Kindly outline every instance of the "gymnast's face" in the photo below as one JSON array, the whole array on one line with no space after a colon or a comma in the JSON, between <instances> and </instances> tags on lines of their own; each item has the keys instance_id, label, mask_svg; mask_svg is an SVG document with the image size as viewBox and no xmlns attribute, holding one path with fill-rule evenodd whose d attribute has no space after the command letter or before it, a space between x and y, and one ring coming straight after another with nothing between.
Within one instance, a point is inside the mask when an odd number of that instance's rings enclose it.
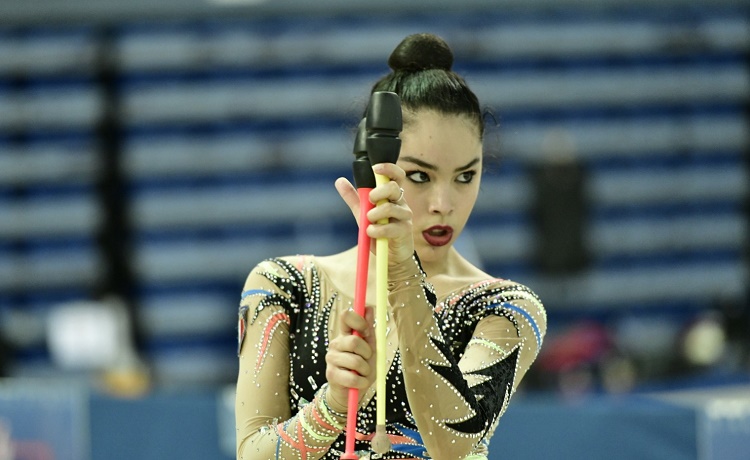
<instances>
[{"instance_id":1,"label":"gymnast's face","mask_svg":"<svg viewBox=\"0 0 750 460\"><path fill-rule=\"evenodd\" d=\"M466 225L478 195L482 166L482 144L477 126L464 116L446 115L430 110L423 110L409 114L401 135L402 143L398 164L405 172L404 196L413 214L413 226L415 247L422 262L430 264L438 263L446 257L449 250Z\"/></svg>"}]
</instances>

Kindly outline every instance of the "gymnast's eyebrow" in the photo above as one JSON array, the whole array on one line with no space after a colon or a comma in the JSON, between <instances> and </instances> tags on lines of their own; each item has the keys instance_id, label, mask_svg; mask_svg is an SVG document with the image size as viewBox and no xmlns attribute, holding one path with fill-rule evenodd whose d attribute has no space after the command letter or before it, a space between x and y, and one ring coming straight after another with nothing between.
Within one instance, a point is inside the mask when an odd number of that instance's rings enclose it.
<instances>
[{"instance_id":1,"label":"gymnast's eyebrow","mask_svg":"<svg viewBox=\"0 0 750 460\"><path fill-rule=\"evenodd\" d=\"M424 161L418 158L410 156L405 156L400 158L403 161L413 163L423 168L435 171L439 168L438 167L430 163ZM480 159L478 158L473 158L470 162L463 166L459 167L454 170L456 172L466 170L479 163Z\"/></svg>"}]
</instances>

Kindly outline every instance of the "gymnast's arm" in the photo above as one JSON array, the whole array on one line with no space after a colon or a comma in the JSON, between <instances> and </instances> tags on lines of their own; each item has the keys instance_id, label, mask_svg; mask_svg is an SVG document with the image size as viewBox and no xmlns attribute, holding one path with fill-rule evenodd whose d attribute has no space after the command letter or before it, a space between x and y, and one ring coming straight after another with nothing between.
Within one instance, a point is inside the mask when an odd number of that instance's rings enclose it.
<instances>
[{"instance_id":1,"label":"gymnast's arm","mask_svg":"<svg viewBox=\"0 0 750 460\"><path fill-rule=\"evenodd\" d=\"M290 358L290 347L289 343L290 319L283 305L289 301L288 294L282 292L273 280L275 276L284 276L282 268L270 261L265 261L253 270L248 277L244 288L240 311L239 369L235 407L237 435L237 459L254 460L297 458L318 459L325 455L331 445L343 431L345 423L345 415L334 412L325 402L326 386L322 387L315 395L314 399L295 414L291 414L289 388Z\"/></svg>"},{"instance_id":2,"label":"gymnast's arm","mask_svg":"<svg viewBox=\"0 0 750 460\"><path fill-rule=\"evenodd\" d=\"M480 450L479 442L490 437L518 384L538 353L546 327L546 317L542 306L533 294L514 283L506 282L507 292L517 294L517 298L508 303L498 299L482 299L487 315L479 320L460 360L456 362L450 349L444 341L433 312L433 307L427 299L424 290L424 276L416 263L401 264L401 269L390 284L389 302L393 311L399 338L399 348L402 355L405 384L411 410L415 417L419 432L428 451L434 458L461 459Z\"/></svg>"}]
</instances>

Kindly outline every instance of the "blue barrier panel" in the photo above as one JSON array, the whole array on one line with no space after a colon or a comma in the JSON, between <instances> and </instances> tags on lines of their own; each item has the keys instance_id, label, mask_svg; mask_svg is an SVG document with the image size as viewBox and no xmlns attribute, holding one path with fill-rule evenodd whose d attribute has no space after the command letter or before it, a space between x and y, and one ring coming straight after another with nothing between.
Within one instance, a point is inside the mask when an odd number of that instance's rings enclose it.
<instances>
[{"instance_id":1,"label":"blue barrier panel","mask_svg":"<svg viewBox=\"0 0 750 460\"><path fill-rule=\"evenodd\" d=\"M18 460L86 460L90 459L89 440L89 428L88 393L83 387L76 385L61 385L36 381L12 380L0 381L0 458L8 458Z\"/></svg>"},{"instance_id":2,"label":"blue barrier panel","mask_svg":"<svg viewBox=\"0 0 750 460\"><path fill-rule=\"evenodd\" d=\"M654 395L656 399L668 402L673 405L688 408L696 412L697 416L694 432L696 440L698 460L747 460L750 456L750 386L746 384L738 384L711 388L701 388L678 391L666 392Z\"/></svg>"},{"instance_id":3,"label":"blue barrier panel","mask_svg":"<svg viewBox=\"0 0 750 460\"><path fill-rule=\"evenodd\" d=\"M93 460L157 460L170 459L193 460L224 460L231 459L220 450L219 435L217 425L217 397L215 391L161 391L140 399L118 399L102 395L93 395L91 399L91 432Z\"/></svg>"},{"instance_id":4,"label":"blue barrier panel","mask_svg":"<svg viewBox=\"0 0 750 460\"><path fill-rule=\"evenodd\" d=\"M737 459L750 457L750 389L744 399L732 400L714 401L706 407L703 426L703 438L705 442L701 444L702 450L702 459L723 460Z\"/></svg>"},{"instance_id":5,"label":"blue barrier panel","mask_svg":"<svg viewBox=\"0 0 750 460\"><path fill-rule=\"evenodd\" d=\"M696 460L695 413L692 409L653 400L630 396L617 397L607 396L591 396L575 401L563 401L550 397L534 397L520 398L512 402L499 424L490 446L490 460L500 460L508 458L522 458L526 460L561 459L654 460Z\"/></svg>"}]
</instances>

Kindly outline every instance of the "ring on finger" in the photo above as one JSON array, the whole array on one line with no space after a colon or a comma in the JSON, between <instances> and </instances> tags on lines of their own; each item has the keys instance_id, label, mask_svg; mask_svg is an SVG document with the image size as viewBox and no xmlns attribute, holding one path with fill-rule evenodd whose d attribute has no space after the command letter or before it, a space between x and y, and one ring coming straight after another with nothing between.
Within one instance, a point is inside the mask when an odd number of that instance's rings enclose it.
<instances>
[{"instance_id":1,"label":"ring on finger","mask_svg":"<svg viewBox=\"0 0 750 460\"><path fill-rule=\"evenodd\" d=\"M404 195L404 189L400 187L399 190L400 190L400 194L398 198L394 201L394 203L398 203L399 202L403 199Z\"/></svg>"}]
</instances>

